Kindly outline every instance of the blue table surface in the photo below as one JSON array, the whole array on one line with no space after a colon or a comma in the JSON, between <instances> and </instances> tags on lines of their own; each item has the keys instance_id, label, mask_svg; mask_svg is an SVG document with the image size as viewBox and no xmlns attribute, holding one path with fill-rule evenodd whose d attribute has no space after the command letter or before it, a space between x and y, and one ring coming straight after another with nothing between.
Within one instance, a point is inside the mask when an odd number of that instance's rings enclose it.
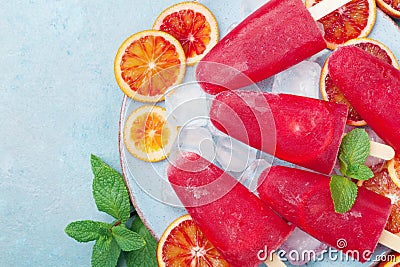
<instances>
[{"instance_id":1,"label":"blue table surface","mask_svg":"<svg viewBox=\"0 0 400 267\"><path fill-rule=\"evenodd\" d=\"M117 143L119 113L123 96L114 79L113 62L116 50L125 38L137 31L150 28L152 21L148 19L148 14L154 14L153 6L140 4L141 10L136 9L140 1L115 1L39 0L17 1L2 1L0 12L0 212L0 266L89 266L92 243L79 244L64 233L65 226L71 221L87 219L111 221L111 217L97 211L91 192L92 175L89 161L91 152L98 155L115 168L120 170L118 147Z\"/></svg>"}]
</instances>

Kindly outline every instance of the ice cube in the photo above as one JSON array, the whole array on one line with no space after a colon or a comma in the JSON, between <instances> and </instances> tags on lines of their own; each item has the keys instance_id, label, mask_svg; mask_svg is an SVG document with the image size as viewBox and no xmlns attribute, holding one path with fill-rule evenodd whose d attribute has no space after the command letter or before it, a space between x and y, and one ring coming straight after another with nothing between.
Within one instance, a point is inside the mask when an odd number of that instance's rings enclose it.
<instances>
[{"instance_id":1,"label":"ice cube","mask_svg":"<svg viewBox=\"0 0 400 267\"><path fill-rule=\"evenodd\" d=\"M327 246L298 228L297 227L281 247L286 253L286 256L289 262L294 265L303 265L312 260L316 259L321 254L326 252L328 248Z\"/></svg>"},{"instance_id":2,"label":"ice cube","mask_svg":"<svg viewBox=\"0 0 400 267\"><path fill-rule=\"evenodd\" d=\"M272 165L272 162L269 162L264 159L256 159L250 164L240 176L239 179L243 185L244 184L251 192L256 192L258 179L263 171Z\"/></svg>"},{"instance_id":3,"label":"ice cube","mask_svg":"<svg viewBox=\"0 0 400 267\"><path fill-rule=\"evenodd\" d=\"M377 172L381 171L384 168L386 161L382 159L370 156L368 156L368 157L365 164L369 167L370 167L372 171ZM385 144L385 143L371 128L367 127L365 129L369 136L370 140L375 142Z\"/></svg>"},{"instance_id":4,"label":"ice cube","mask_svg":"<svg viewBox=\"0 0 400 267\"><path fill-rule=\"evenodd\" d=\"M166 94L165 100L165 104L167 112L167 120L177 126L182 126L197 118L201 118L208 117L208 113L209 114L207 97L206 95L197 83L190 82L190 83L181 84L174 88Z\"/></svg>"},{"instance_id":5,"label":"ice cube","mask_svg":"<svg viewBox=\"0 0 400 267\"><path fill-rule=\"evenodd\" d=\"M209 129L204 127L192 126L189 124L180 129L177 140L178 148L181 151L190 151L198 154L204 158L211 162L215 159L215 150L214 141L211 133Z\"/></svg>"},{"instance_id":6,"label":"ice cube","mask_svg":"<svg viewBox=\"0 0 400 267\"><path fill-rule=\"evenodd\" d=\"M232 172L241 172L246 169L248 165L254 161L256 157L257 150L246 145L237 140L225 135L218 136L216 147L216 159L221 166L225 171Z\"/></svg>"},{"instance_id":7,"label":"ice cube","mask_svg":"<svg viewBox=\"0 0 400 267\"><path fill-rule=\"evenodd\" d=\"M242 0L241 7L241 12L243 17L247 17L249 15L264 4L267 1L263 0Z\"/></svg>"},{"instance_id":8,"label":"ice cube","mask_svg":"<svg viewBox=\"0 0 400 267\"><path fill-rule=\"evenodd\" d=\"M321 66L317 63L306 60L276 75L274 81L272 88L272 92L279 93L287 93L289 94L305 96L313 98L319 98L319 82L321 70Z\"/></svg>"},{"instance_id":9,"label":"ice cube","mask_svg":"<svg viewBox=\"0 0 400 267\"><path fill-rule=\"evenodd\" d=\"M270 92L271 92L273 84L275 77L273 76L270 77L261 81L257 83L258 88L263 91Z\"/></svg>"},{"instance_id":10,"label":"ice cube","mask_svg":"<svg viewBox=\"0 0 400 267\"><path fill-rule=\"evenodd\" d=\"M331 53L332 52L328 49L325 49L315 54L308 59L308 61L314 62L319 64L322 67L324 64L327 58ZM323 29L323 26L322 27Z\"/></svg>"}]
</instances>

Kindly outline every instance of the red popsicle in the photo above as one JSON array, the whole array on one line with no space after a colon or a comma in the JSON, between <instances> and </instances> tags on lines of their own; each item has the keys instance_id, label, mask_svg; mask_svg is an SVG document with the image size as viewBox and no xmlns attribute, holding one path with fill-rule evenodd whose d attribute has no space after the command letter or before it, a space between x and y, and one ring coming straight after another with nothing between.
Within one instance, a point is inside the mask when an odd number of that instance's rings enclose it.
<instances>
[{"instance_id":1,"label":"red popsicle","mask_svg":"<svg viewBox=\"0 0 400 267\"><path fill-rule=\"evenodd\" d=\"M329 73L334 82L346 98L360 115L379 136L387 143L394 148L397 153L400 153L400 136L399 132L400 126L400 71L389 64L382 61L376 57L354 46L348 46L337 49L331 56L328 63Z\"/></svg>"},{"instance_id":2,"label":"red popsicle","mask_svg":"<svg viewBox=\"0 0 400 267\"><path fill-rule=\"evenodd\" d=\"M184 152L177 157L174 163L169 165L167 176L179 198L195 222L201 229L204 234L232 266L256 266L261 263L256 254L267 246L269 251L278 248L293 230L293 226L290 226L245 187L228 174L195 153Z\"/></svg>"},{"instance_id":3,"label":"red popsicle","mask_svg":"<svg viewBox=\"0 0 400 267\"><path fill-rule=\"evenodd\" d=\"M344 105L299 96L247 91L225 91L217 95L212 103L210 111L210 118L212 122L218 129L232 137L241 141L255 148L276 156L281 159L325 174L330 174L335 164L346 121L348 107Z\"/></svg>"},{"instance_id":4,"label":"red popsicle","mask_svg":"<svg viewBox=\"0 0 400 267\"><path fill-rule=\"evenodd\" d=\"M326 44L319 27L301 0L270 0L238 25L221 40L200 62L196 71L196 77L199 82L208 82L201 85L207 93L215 94L227 89L236 89L264 79L282 71L292 66L326 48ZM210 61L218 64L209 64Z\"/></svg>"},{"instance_id":5,"label":"red popsicle","mask_svg":"<svg viewBox=\"0 0 400 267\"><path fill-rule=\"evenodd\" d=\"M327 176L292 168L277 166L273 166L263 172L259 179L259 185L258 190L260 198L283 217L319 240L344 252L362 262L368 260L375 248L382 234L391 209L391 201L387 198L362 187L358 188L358 196L354 205L351 210L343 214L335 213L329 185L331 179Z\"/></svg>"}]
</instances>

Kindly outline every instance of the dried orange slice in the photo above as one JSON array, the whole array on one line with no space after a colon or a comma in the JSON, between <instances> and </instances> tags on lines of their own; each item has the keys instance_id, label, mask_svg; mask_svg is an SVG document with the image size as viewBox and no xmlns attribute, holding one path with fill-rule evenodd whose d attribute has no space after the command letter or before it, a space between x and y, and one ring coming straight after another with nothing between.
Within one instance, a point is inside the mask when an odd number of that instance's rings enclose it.
<instances>
[{"instance_id":1,"label":"dried orange slice","mask_svg":"<svg viewBox=\"0 0 400 267\"><path fill-rule=\"evenodd\" d=\"M389 216L385 229L391 232L396 234L400 233L400 188L396 186L390 177L387 169L386 168L381 171L377 172L374 177L366 181L360 181L358 184L377 193L385 196L392 200L392 206L391 213Z\"/></svg>"},{"instance_id":2,"label":"dried orange slice","mask_svg":"<svg viewBox=\"0 0 400 267\"><path fill-rule=\"evenodd\" d=\"M153 26L153 29L166 32L178 39L184 49L188 65L192 65L201 60L211 49L213 47L217 44L219 37L218 28L218 24L214 16L208 8L201 4L196 2L184 2L172 6L164 10L157 18Z\"/></svg>"},{"instance_id":3,"label":"dried orange slice","mask_svg":"<svg viewBox=\"0 0 400 267\"><path fill-rule=\"evenodd\" d=\"M394 17L395 18L400 18L400 1L398 0L376 0L376 3L380 9L390 16Z\"/></svg>"},{"instance_id":4,"label":"dried orange slice","mask_svg":"<svg viewBox=\"0 0 400 267\"><path fill-rule=\"evenodd\" d=\"M328 69L328 64L329 56L322 69L320 79L320 88L321 94L323 99L332 102L341 103L345 104L349 107L349 111L348 115L347 124L354 126L362 126L367 124L354 109L344 96L339 89L334 83L329 74ZM399 68L397 60L391 50L383 44L375 40L368 38L358 38L348 41L343 45L353 45L365 50L366 51L388 63L393 65L394 67Z\"/></svg>"},{"instance_id":5,"label":"dried orange slice","mask_svg":"<svg viewBox=\"0 0 400 267\"><path fill-rule=\"evenodd\" d=\"M164 94L169 87L181 83L184 77L186 68L186 61L184 52L178 40L164 32L152 30L136 33L125 40L118 50L114 63L114 71L117 82L122 91L128 96L140 102L156 102L164 100Z\"/></svg>"},{"instance_id":6,"label":"dried orange slice","mask_svg":"<svg viewBox=\"0 0 400 267\"><path fill-rule=\"evenodd\" d=\"M191 267L227 267L229 265L220 255L213 245L209 242L189 215L185 215L180 217L170 224L163 234L159 242L157 250L157 259L160 267L170 267L174 266Z\"/></svg>"},{"instance_id":7,"label":"dried orange slice","mask_svg":"<svg viewBox=\"0 0 400 267\"><path fill-rule=\"evenodd\" d=\"M324 38L327 43L328 48L333 49L351 39L363 37L367 37L374 25L376 20L376 7L375 0L353 0L331 13L318 20L324 27ZM308 8L324 0L306 0L305 4Z\"/></svg>"},{"instance_id":8,"label":"dried orange slice","mask_svg":"<svg viewBox=\"0 0 400 267\"><path fill-rule=\"evenodd\" d=\"M126 120L123 133L124 135L124 142L128 151L134 156L144 161L155 162L165 159L168 155L177 136L177 128L166 121L166 111L163 107L146 105L147 106L142 106L132 112Z\"/></svg>"},{"instance_id":9,"label":"dried orange slice","mask_svg":"<svg viewBox=\"0 0 400 267\"><path fill-rule=\"evenodd\" d=\"M391 178L394 183L400 188L400 155L396 155L393 159L388 162L388 171Z\"/></svg>"}]
</instances>

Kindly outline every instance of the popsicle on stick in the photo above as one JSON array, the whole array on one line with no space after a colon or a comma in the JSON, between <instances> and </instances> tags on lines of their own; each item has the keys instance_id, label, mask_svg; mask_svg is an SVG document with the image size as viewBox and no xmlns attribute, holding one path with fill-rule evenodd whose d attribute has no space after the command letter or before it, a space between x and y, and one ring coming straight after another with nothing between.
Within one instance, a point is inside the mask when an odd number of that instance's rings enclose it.
<instances>
[{"instance_id":1,"label":"popsicle on stick","mask_svg":"<svg viewBox=\"0 0 400 267\"><path fill-rule=\"evenodd\" d=\"M326 174L330 174L335 164L346 123L348 109L346 105L329 102L305 97L286 94L276 94L263 92L239 91L227 91L219 93L212 102L210 110L210 119L217 128L230 136L255 148L273 155L283 160ZM393 158L395 152L388 146L373 144L375 156L387 159Z\"/></svg>"},{"instance_id":2,"label":"popsicle on stick","mask_svg":"<svg viewBox=\"0 0 400 267\"><path fill-rule=\"evenodd\" d=\"M391 209L391 200L362 187L358 187L358 196L354 205L351 210L343 214L335 212L330 190L330 177L323 175L293 168L278 166L274 166L265 170L259 179L258 188L259 195L262 200L284 218L319 240L333 247L362 262L368 261L381 237L387 235L383 231ZM385 245L400 244L400 238L397 236L386 239ZM390 247L398 249L399 245Z\"/></svg>"},{"instance_id":3,"label":"popsicle on stick","mask_svg":"<svg viewBox=\"0 0 400 267\"><path fill-rule=\"evenodd\" d=\"M329 59L328 65L329 73L332 79L346 98L360 115L377 134L398 153L400 153L400 137L399 133L400 125L400 71L389 64L384 62L363 50L354 46L347 46L336 49Z\"/></svg>"},{"instance_id":4,"label":"popsicle on stick","mask_svg":"<svg viewBox=\"0 0 400 267\"><path fill-rule=\"evenodd\" d=\"M169 166L167 173L168 178L177 195L195 222L201 229L204 234L228 262L233 266L257 266L260 262L257 256L260 251L267 247L269 251L276 249L284 242L294 228L277 215L256 196L227 173L193 152L181 152ZM282 266L278 259L269 262L269 266Z\"/></svg>"},{"instance_id":5,"label":"popsicle on stick","mask_svg":"<svg viewBox=\"0 0 400 267\"><path fill-rule=\"evenodd\" d=\"M214 94L229 89L236 89L267 78L288 68L326 48L326 43L319 27L315 21L351 1L349 0L325 0L314 6L308 11L301 0L270 0L249 16L224 37L199 63L196 72L197 81L201 82L202 87L207 93Z\"/></svg>"}]
</instances>

